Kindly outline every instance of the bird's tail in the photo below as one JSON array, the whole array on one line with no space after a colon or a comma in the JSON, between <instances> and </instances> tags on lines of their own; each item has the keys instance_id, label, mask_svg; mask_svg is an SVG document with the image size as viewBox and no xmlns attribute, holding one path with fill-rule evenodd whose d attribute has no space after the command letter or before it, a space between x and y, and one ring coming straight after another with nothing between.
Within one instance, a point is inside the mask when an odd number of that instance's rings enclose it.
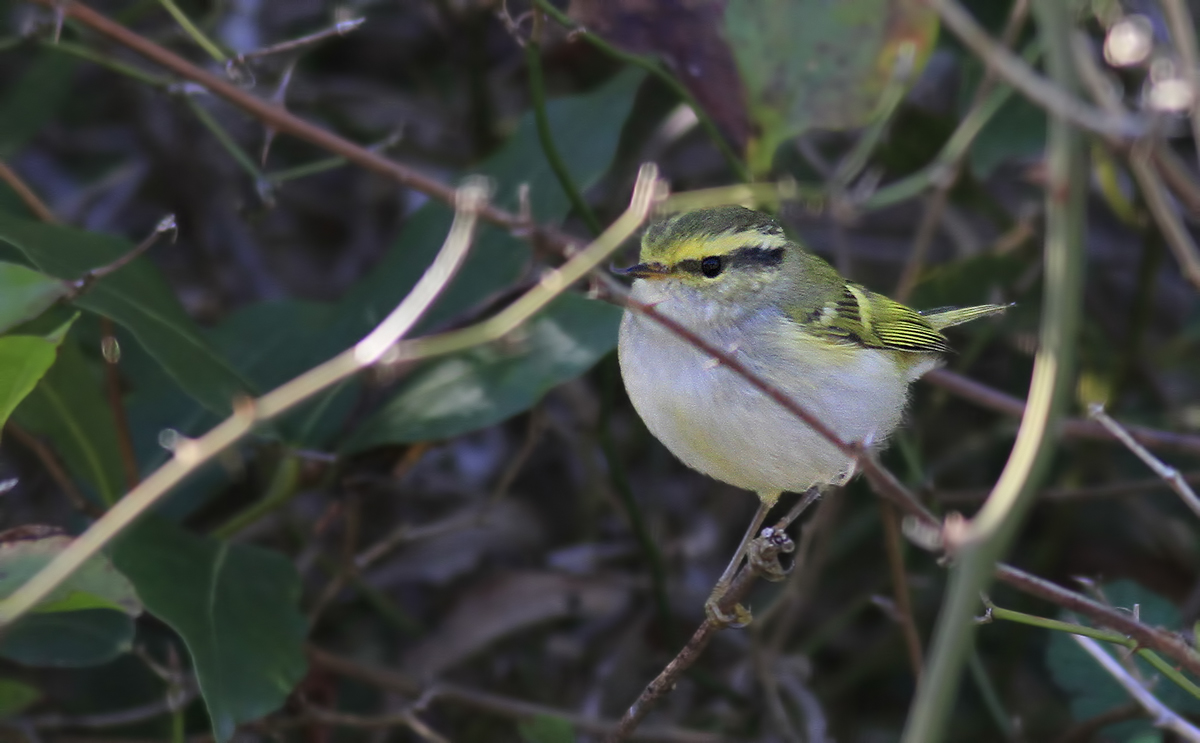
<instances>
[{"instance_id":1,"label":"bird's tail","mask_svg":"<svg viewBox=\"0 0 1200 743\"><path fill-rule=\"evenodd\" d=\"M990 304L963 308L944 307L921 311L920 313L935 329L939 330L1003 312L1013 305L1009 304L1003 305Z\"/></svg>"}]
</instances>

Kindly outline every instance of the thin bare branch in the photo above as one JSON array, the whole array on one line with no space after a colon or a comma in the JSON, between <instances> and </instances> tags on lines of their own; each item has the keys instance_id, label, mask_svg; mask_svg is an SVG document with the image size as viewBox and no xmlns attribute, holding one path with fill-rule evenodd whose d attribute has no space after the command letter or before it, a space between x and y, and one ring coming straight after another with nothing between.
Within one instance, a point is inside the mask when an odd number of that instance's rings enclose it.
<instances>
[{"instance_id":1,"label":"thin bare branch","mask_svg":"<svg viewBox=\"0 0 1200 743\"><path fill-rule=\"evenodd\" d=\"M1163 479L1194 513L1200 516L1200 500L1180 471L1165 464L1140 444L1114 419L1106 413L1102 405L1094 403L1089 409L1089 416L1102 425L1154 472Z\"/></svg>"},{"instance_id":2,"label":"thin bare branch","mask_svg":"<svg viewBox=\"0 0 1200 743\"><path fill-rule=\"evenodd\" d=\"M423 740L433 743L450 743L448 739L435 731L417 717L415 713L410 709L395 713L371 716L358 715L327 710L321 708L310 706L305 711L302 721L312 721L334 726L371 729L401 727L407 728Z\"/></svg>"},{"instance_id":3,"label":"thin bare branch","mask_svg":"<svg viewBox=\"0 0 1200 743\"><path fill-rule=\"evenodd\" d=\"M1200 251L1183 221L1152 161L1152 149L1148 145L1133 147L1128 159L1129 167L1137 182L1146 203L1183 274L1195 286L1200 288Z\"/></svg>"},{"instance_id":4,"label":"thin bare branch","mask_svg":"<svg viewBox=\"0 0 1200 743\"><path fill-rule=\"evenodd\" d=\"M922 643L913 612L908 579L904 558L903 545L899 523L899 517L894 506L890 502L879 501L884 528L886 551L896 605L896 610L914 678L919 679L922 673L923 659Z\"/></svg>"},{"instance_id":5,"label":"thin bare branch","mask_svg":"<svg viewBox=\"0 0 1200 743\"><path fill-rule=\"evenodd\" d=\"M10 420L4 427L4 432L15 439L34 454L50 476L61 489L74 508L92 517L98 517L104 512L85 497L69 474L65 470L54 451L38 438Z\"/></svg>"},{"instance_id":6,"label":"thin bare branch","mask_svg":"<svg viewBox=\"0 0 1200 743\"><path fill-rule=\"evenodd\" d=\"M1134 139L1148 132L1147 121L1132 115L1119 115L1096 109L1037 73L1026 62L989 36L986 32L962 6L954 0L928 0L929 4L937 11L945 25L974 53L1003 80L1034 103L1056 116L1089 131L1123 140Z\"/></svg>"},{"instance_id":7,"label":"thin bare branch","mask_svg":"<svg viewBox=\"0 0 1200 743\"><path fill-rule=\"evenodd\" d=\"M937 369L926 374L922 379L983 407L1015 417L1023 415L1026 402L959 374L945 369ZM1200 455L1200 436L1163 431L1142 426L1129 426L1125 429L1138 442L1150 448ZM1059 432L1063 437L1099 440L1115 440L1111 433L1097 422L1078 418L1066 418L1060 424Z\"/></svg>"},{"instance_id":8,"label":"thin bare branch","mask_svg":"<svg viewBox=\"0 0 1200 743\"><path fill-rule=\"evenodd\" d=\"M332 38L345 36L361 27L366 21L366 17L359 17L338 22L334 26L300 37L239 54L227 63L227 66L234 65L244 65L247 61L269 56L300 50Z\"/></svg>"},{"instance_id":9,"label":"thin bare branch","mask_svg":"<svg viewBox=\"0 0 1200 743\"><path fill-rule=\"evenodd\" d=\"M1194 143L1200 143L1200 68L1200 52L1198 52L1195 24L1187 4L1184 0L1163 0L1162 5L1173 41L1182 67L1182 74L1188 83L1191 92L1190 121ZM1198 162L1200 162L1200 149L1197 149Z\"/></svg>"},{"instance_id":10,"label":"thin bare branch","mask_svg":"<svg viewBox=\"0 0 1200 743\"><path fill-rule=\"evenodd\" d=\"M276 104L262 100L234 84L195 65L180 56L79 2L56 0L36 0L39 4L59 10L67 17L75 19L93 30L134 51L229 102L280 132L314 144L370 171L385 175L400 184L414 189L451 206L455 202L455 189L384 157L378 153L301 119ZM529 227L519 216L486 204L479 214L479 219L513 230ZM577 242L559 233L543 229L542 235L561 247Z\"/></svg>"},{"instance_id":11,"label":"thin bare branch","mask_svg":"<svg viewBox=\"0 0 1200 743\"><path fill-rule=\"evenodd\" d=\"M1071 635L1072 639L1101 665L1110 676L1122 686L1131 697L1148 712L1155 726L1172 732L1191 743L1200 743L1200 730L1165 705L1128 672L1115 658L1107 653L1096 640L1080 635Z\"/></svg>"},{"instance_id":12,"label":"thin bare branch","mask_svg":"<svg viewBox=\"0 0 1200 743\"><path fill-rule=\"evenodd\" d=\"M722 626L708 616L678 653L648 685L625 713L606 742L617 743L630 739L634 731L659 700L673 689L681 675L697 661ZM779 554L793 550L794 546L782 528L763 531L765 536L751 542L751 549L755 551L717 603L721 614L731 615L763 573L763 567L777 561Z\"/></svg>"},{"instance_id":13,"label":"thin bare branch","mask_svg":"<svg viewBox=\"0 0 1200 743\"><path fill-rule=\"evenodd\" d=\"M1041 598L1069 611L1084 615L1100 626L1106 627L1136 640L1141 647L1148 648L1166 656L1194 675L1200 675L1200 656L1183 637L1175 633L1145 625L1129 613L1119 610L1006 564L999 564L996 570L997 579L1027 594Z\"/></svg>"},{"instance_id":14,"label":"thin bare branch","mask_svg":"<svg viewBox=\"0 0 1200 743\"><path fill-rule=\"evenodd\" d=\"M455 703L513 719L531 719L537 717L550 717L567 721L581 733L604 734L612 732L616 726L616 721L601 719L451 683L439 683L425 690L416 681L393 671L366 666L311 645L308 650L309 659L313 664L333 673L350 678L418 700L413 709L422 709L436 702ZM722 743L729 740L716 734L671 727L649 726L635 733L631 739L664 743Z\"/></svg>"},{"instance_id":15,"label":"thin bare branch","mask_svg":"<svg viewBox=\"0 0 1200 743\"><path fill-rule=\"evenodd\" d=\"M165 698L126 709L94 714L74 715L50 714L27 718L21 721L34 729L43 730L86 729L100 729L124 726L157 718L183 708L198 696L198 688L193 684L185 687L177 695L169 695Z\"/></svg>"},{"instance_id":16,"label":"thin bare branch","mask_svg":"<svg viewBox=\"0 0 1200 743\"><path fill-rule=\"evenodd\" d=\"M91 270L72 283L72 292L68 298L72 300L87 292L96 282L117 272L143 254L156 243L162 235L168 232L175 232L177 228L174 215L169 215L160 221L150 235L128 252L110 263Z\"/></svg>"},{"instance_id":17,"label":"thin bare branch","mask_svg":"<svg viewBox=\"0 0 1200 743\"><path fill-rule=\"evenodd\" d=\"M7 163L0 160L0 180L7 184L12 189L31 212L40 220L47 223L57 223L57 218L50 208Z\"/></svg>"}]
</instances>

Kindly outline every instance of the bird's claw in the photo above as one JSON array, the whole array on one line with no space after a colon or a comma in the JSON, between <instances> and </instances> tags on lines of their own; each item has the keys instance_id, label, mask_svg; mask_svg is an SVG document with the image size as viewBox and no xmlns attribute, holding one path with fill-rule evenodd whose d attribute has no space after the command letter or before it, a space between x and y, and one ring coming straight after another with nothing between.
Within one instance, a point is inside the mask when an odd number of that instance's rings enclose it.
<instances>
[{"instance_id":1,"label":"bird's claw","mask_svg":"<svg viewBox=\"0 0 1200 743\"><path fill-rule=\"evenodd\" d=\"M750 565L761 574L765 580L777 582L783 580L791 573L793 566L784 568L779 559L780 554L793 552L796 546L784 530L777 530L769 527L762 530L761 535L752 541L748 550L747 559Z\"/></svg>"},{"instance_id":2,"label":"bird's claw","mask_svg":"<svg viewBox=\"0 0 1200 743\"><path fill-rule=\"evenodd\" d=\"M705 604L705 612L708 620L721 629L742 629L749 625L753 619L750 611L741 604L737 604L732 608L732 612L728 614L722 611L718 603L720 597L714 594Z\"/></svg>"}]
</instances>

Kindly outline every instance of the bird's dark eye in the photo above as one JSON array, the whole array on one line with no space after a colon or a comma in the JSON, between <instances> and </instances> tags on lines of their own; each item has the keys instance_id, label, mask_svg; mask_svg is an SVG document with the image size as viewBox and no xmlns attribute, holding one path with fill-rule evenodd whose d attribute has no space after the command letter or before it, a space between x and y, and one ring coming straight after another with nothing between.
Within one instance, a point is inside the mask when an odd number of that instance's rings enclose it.
<instances>
[{"instance_id":1,"label":"bird's dark eye","mask_svg":"<svg viewBox=\"0 0 1200 743\"><path fill-rule=\"evenodd\" d=\"M701 273L708 278L714 278L720 274L723 268L721 258L717 256L710 256L702 259L700 265Z\"/></svg>"}]
</instances>

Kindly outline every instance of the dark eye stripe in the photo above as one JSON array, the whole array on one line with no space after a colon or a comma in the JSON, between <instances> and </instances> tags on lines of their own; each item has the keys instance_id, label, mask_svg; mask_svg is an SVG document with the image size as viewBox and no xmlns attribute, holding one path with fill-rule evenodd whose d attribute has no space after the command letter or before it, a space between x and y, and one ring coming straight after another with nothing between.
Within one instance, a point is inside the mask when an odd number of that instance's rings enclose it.
<instances>
[{"instance_id":1,"label":"dark eye stripe","mask_svg":"<svg viewBox=\"0 0 1200 743\"><path fill-rule=\"evenodd\" d=\"M735 266L745 266L745 268L765 268L772 269L777 268L784 263L784 247L768 247L760 245L750 247L740 247L736 250L723 256L707 256L706 258L720 258L722 270ZM696 274L704 276L703 265L704 259L686 258L674 265L674 269L685 274Z\"/></svg>"},{"instance_id":2,"label":"dark eye stripe","mask_svg":"<svg viewBox=\"0 0 1200 743\"><path fill-rule=\"evenodd\" d=\"M783 263L785 249L781 247L771 249L761 245L739 248L726 255L721 257L723 267L777 268ZM677 263L674 267L676 271L703 275L702 260L698 259L686 259Z\"/></svg>"},{"instance_id":3,"label":"dark eye stripe","mask_svg":"<svg viewBox=\"0 0 1200 743\"><path fill-rule=\"evenodd\" d=\"M763 245L748 247L743 247L735 250L729 255L731 265L770 267L777 267L782 264L785 250L783 247L769 248Z\"/></svg>"}]
</instances>

